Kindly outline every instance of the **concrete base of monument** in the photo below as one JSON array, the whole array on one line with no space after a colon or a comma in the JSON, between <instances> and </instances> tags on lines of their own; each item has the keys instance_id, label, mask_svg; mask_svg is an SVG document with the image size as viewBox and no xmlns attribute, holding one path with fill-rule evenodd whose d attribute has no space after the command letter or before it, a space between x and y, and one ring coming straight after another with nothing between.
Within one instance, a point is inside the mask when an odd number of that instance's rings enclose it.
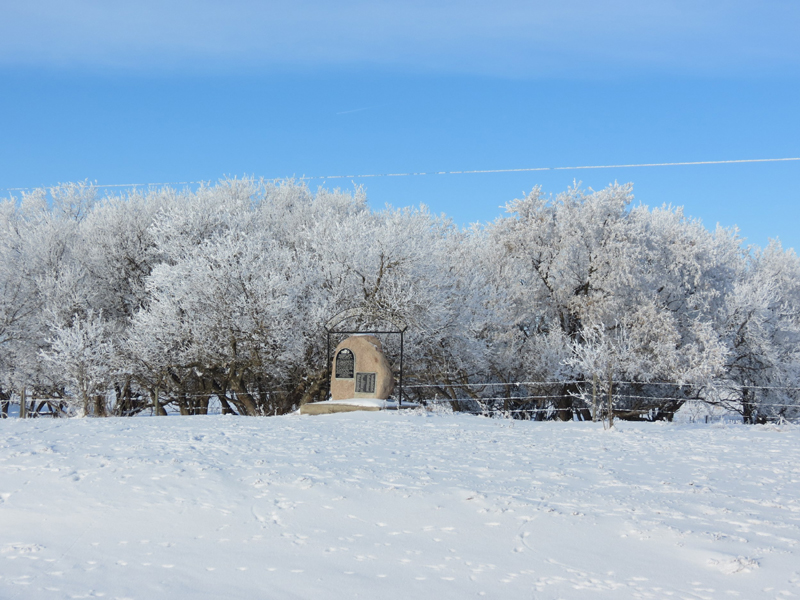
<instances>
[{"instance_id":1,"label":"concrete base of monument","mask_svg":"<svg viewBox=\"0 0 800 600\"><path fill-rule=\"evenodd\" d=\"M300 408L300 414L307 414L311 415L328 414L343 412L393 410L404 409L419 408L419 404L405 402L399 406L396 401L367 398L355 398L357 399L337 400L331 400L320 402L304 404Z\"/></svg>"}]
</instances>

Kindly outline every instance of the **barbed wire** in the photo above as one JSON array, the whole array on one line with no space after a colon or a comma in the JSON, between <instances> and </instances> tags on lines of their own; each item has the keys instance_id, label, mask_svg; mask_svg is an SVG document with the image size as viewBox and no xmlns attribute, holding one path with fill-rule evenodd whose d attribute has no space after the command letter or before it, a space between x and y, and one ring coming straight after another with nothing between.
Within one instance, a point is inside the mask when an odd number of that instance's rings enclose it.
<instances>
[{"instance_id":1,"label":"barbed wire","mask_svg":"<svg viewBox=\"0 0 800 600\"><path fill-rule=\"evenodd\" d=\"M508 409L482 407L477 410L466 410L462 409L456 412L471 414L513 414L544 413L553 414L561 412L570 412L575 414L575 407L567 407L561 408L553 406L542 408L530 408ZM616 414L651 414L655 415L669 413L673 414L678 411L664 410L658 406L646 409L628 409L617 406L616 401L626 396L619 397L615 396L612 402L612 411ZM523 398L500 398L477 399L469 398L424 400L424 405L453 403L454 402L475 402L479 405L483 402L498 400L518 400ZM211 416L222 414L221 407L214 406L201 413L193 411L187 416L198 416L202 415ZM791 408L800 409L800 404L768 404L759 408ZM598 412L604 415L608 413L606 399L604 398L597 403ZM36 416L50 416L58 413L52 410L44 414L39 410L32 410L32 414ZM46 402L49 406L51 401L40 399L35 399L28 402ZM154 409L153 404L147 404L143 409ZM414 402L408 402L408 405L421 406ZM555 398L562 398L565 396L551 396ZM166 407L168 403L164 403L161 407ZM588 404L583 410L590 408ZM55 407L61 413L60 407ZM126 415L111 415L115 416L128 416ZM271 416L267 414L259 416Z\"/></svg>"},{"instance_id":2,"label":"barbed wire","mask_svg":"<svg viewBox=\"0 0 800 600\"><path fill-rule=\"evenodd\" d=\"M554 380L552 381L526 381L502 383L488 382L483 383L451 384L421 384L403 385L401 389L464 388L506 386L519 387L526 386L530 387L575 384L586 386L592 385L592 381L582 380ZM202 393L186 394L165 392L164 396L159 397L166 403L179 401L183 399L202 398L223 400L237 403L240 392L216 393ZM541 399L570 397L583 399L590 390L586 390L581 394L568 393L562 394L515 396L499 396L484 398L462 398L456 400L472 400ZM660 396L638 395L613 392L613 397L654 400L705 400L701 398L691 397ZM624 385L667 385L675 387L700 387L700 384L693 384L673 382L648 382L626 381L613 381L613 386ZM790 386L746 386L731 384L719 384L722 389L755 389L788 390L799 391L800 387ZM265 392L248 392L249 395L260 398L262 394L266 393L268 397L288 394L286 390L269 390ZM67 398L49 398L29 398L28 402L54 402L67 400ZM598 380L598 388L605 388L607 381ZM132 396L132 399L145 398L150 399L146 395ZM775 404L769 403L770 406L796 406ZM721 401L734 402L739 400L731 399ZM601 393L607 397L607 390Z\"/></svg>"},{"instance_id":3,"label":"barbed wire","mask_svg":"<svg viewBox=\"0 0 800 600\"><path fill-rule=\"evenodd\" d=\"M467 387L520 386L534 386L580 384L591 385L593 380L575 380L531 381L507 382L492 382L452 384L448 383L432 384L418 384L404 385L402 389L429 388ZM678 387L708 387L710 384L704 383L671 382L667 381L649 382L625 380L613 380L613 385L634 385L647 386L654 385ZM751 389L800 390L800 386L766 386L746 385L729 382L721 382L711 385L711 387L740 389L744 388ZM607 384L607 379L598 378L597 382L598 386Z\"/></svg>"},{"instance_id":4,"label":"barbed wire","mask_svg":"<svg viewBox=\"0 0 800 600\"><path fill-rule=\"evenodd\" d=\"M427 399L423 401L427 404L462 402L475 402L479 404L482 402L506 400L511 401L531 399L566 398L578 399L589 404L591 401L591 397L559 395L551 396L494 397L490 398L458 398L454 399L444 398ZM612 394L612 404L624 399L637 399L671 401L680 401L697 400L706 403L703 399L689 398L637 396L624 394ZM758 407L800 408L800 401L796 404L785 404L763 403L757 405ZM598 394L597 401L598 406L607 406L607 394ZM572 410L573 406L563 408L535 409L519 409L523 411L530 410L552 410L557 411ZM636 412L638 410L619 408L619 410L626 412ZM741 403L736 400L724 401L732 404ZM643 411L647 412L660 408L654 407Z\"/></svg>"},{"instance_id":5,"label":"barbed wire","mask_svg":"<svg viewBox=\"0 0 800 600\"><path fill-rule=\"evenodd\" d=\"M530 394L522 396L504 396L422 399L423 404L458 403L474 402L478 404L502 401L523 402L569 398L591 405L593 398L589 387L594 382L587 380L566 379L562 380L466 383L454 384L414 384L401 386L403 390L442 388L456 388L460 389L501 387L542 387L558 385L581 385L580 393L568 392L564 394ZM637 400L667 402L688 402L695 401L734 410L736 406L745 404L741 398L711 399L696 397L652 396L612 392L612 406L625 413L649 412L660 409L655 407L641 411L619 408L619 402L626 400ZM160 396L158 404L165 407L186 400L190 402L189 410L194 414L198 409L193 399L202 398L212 406L228 403L238 406L241 401L238 397L240 393L234 391L190 394L164 392L164 396ZM790 386L747 386L730 382L710 386L723 390L740 389L798 391L800 387ZM615 386L625 385L687 387L703 387L708 384L697 384L681 382L648 382L620 380L611 382ZM280 396L287 394L287 390L268 390L250 393L260 405L263 394L267 394L267 405L273 405L273 401L280 401ZM47 404L54 411L62 403L68 403L72 398L41 398L25 398L34 408L36 404ZM751 402L757 408L800 408L800 401L796 404L775 403L762 401ZM150 395L142 394L131 398L139 409L155 408ZM597 395L597 405L605 407L607 403L607 392L606 381L598 380L601 391ZM546 408L532 408L514 409L523 412L573 411L575 407L560 408L551 406ZM15 394L3 402L20 404L19 396ZM406 400L410 405L416 402L410 398ZM490 409L502 412L508 412L501 409ZM467 410L462 412L475 412Z\"/></svg>"},{"instance_id":6,"label":"barbed wire","mask_svg":"<svg viewBox=\"0 0 800 600\"><path fill-rule=\"evenodd\" d=\"M460 384L442 383L436 384L421 384L403 385L403 389L430 388L446 388L450 387L454 388L469 387L485 387L508 386L514 386L518 387L524 385L558 385L582 383L587 383L582 380L560 380L556 381L543 381L539 382L533 381L507 382L462 383Z\"/></svg>"},{"instance_id":7,"label":"barbed wire","mask_svg":"<svg viewBox=\"0 0 800 600\"><path fill-rule=\"evenodd\" d=\"M570 397L562 394L557 395L532 395L526 396L504 397L472 398L459 398L451 400L446 398L436 399L434 401L453 402L469 401L482 402L487 401L510 400L548 399L552 399ZM432 400L427 400L429 402L433 402Z\"/></svg>"}]
</instances>

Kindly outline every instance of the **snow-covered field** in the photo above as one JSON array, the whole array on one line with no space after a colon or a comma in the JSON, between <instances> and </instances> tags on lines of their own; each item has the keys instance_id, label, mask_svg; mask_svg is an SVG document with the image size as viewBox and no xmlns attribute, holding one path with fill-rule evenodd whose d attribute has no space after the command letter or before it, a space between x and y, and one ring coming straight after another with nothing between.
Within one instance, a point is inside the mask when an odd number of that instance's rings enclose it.
<instances>
[{"instance_id":1,"label":"snow-covered field","mask_svg":"<svg viewBox=\"0 0 800 600\"><path fill-rule=\"evenodd\" d=\"M800 595L800 429L793 426L621 424L607 432L600 424L513 422L466 416L362 412L315 417L295 415L275 418L197 417L0 421L0 598L248 598L567 598L792 598Z\"/></svg>"}]
</instances>

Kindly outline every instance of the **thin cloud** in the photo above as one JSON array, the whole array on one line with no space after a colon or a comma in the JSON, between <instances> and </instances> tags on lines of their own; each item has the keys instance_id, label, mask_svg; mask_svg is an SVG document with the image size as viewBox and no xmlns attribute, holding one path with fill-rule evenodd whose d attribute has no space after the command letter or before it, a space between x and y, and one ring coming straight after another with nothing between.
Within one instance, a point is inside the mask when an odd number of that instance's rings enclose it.
<instances>
[{"instance_id":1,"label":"thin cloud","mask_svg":"<svg viewBox=\"0 0 800 600\"><path fill-rule=\"evenodd\" d=\"M463 72L520 76L645 68L699 73L776 70L800 64L796 32L800 29L800 2L774 0L757 2L716 0L700 3L693 0L619 0L600 3L588 0L480 2L476 0L388 2L300 0L292 3L234 0L224 3L208 0L150 0L103 2L92 0L28 0L4 5L0 22L0 64L8 66L82 66L150 70L279 68L345 66L395 68L437 72Z\"/></svg>"}]
</instances>

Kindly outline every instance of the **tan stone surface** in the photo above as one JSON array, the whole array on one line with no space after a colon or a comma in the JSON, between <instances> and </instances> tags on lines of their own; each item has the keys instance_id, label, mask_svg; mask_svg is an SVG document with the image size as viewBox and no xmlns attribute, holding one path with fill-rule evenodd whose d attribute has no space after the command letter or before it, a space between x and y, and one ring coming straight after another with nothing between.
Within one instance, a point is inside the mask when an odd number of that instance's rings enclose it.
<instances>
[{"instance_id":1,"label":"tan stone surface","mask_svg":"<svg viewBox=\"0 0 800 600\"><path fill-rule=\"evenodd\" d=\"M377 337L369 335L354 335L343 340L336 348L333 354L333 362L331 376L331 400L344 400L354 398L369 398L388 399L392 392L394 387L394 379L391 368L382 350L381 342ZM350 379L336 379L336 362L340 350L347 348L353 352L355 359L354 377ZM376 373L375 393L355 393L355 377L356 373Z\"/></svg>"}]
</instances>

